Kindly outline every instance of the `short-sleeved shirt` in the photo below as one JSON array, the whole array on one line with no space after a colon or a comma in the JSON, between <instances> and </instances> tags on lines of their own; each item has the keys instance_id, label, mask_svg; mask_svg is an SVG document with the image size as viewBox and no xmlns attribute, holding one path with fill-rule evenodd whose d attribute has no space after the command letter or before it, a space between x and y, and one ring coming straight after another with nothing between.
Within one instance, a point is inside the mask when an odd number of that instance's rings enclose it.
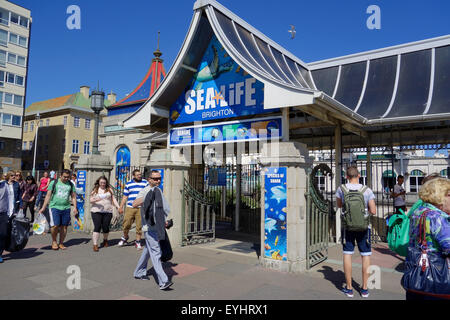
<instances>
[{"instance_id":1,"label":"short-sleeved shirt","mask_svg":"<svg viewBox=\"0 0 450 320\"><path fill-rule=\"evenodd\" d=\"M368 207L368 202L373 199L375 199L375 196L373 192L370 188L367 188L363 195L364 196L365 206L366 210ZM354 184L348 183L344 185L350 190L359 190L364 186L361 184ZM342 203L344 203L344 194L340 186L339 187L336 192L336 197L342 200Z\"/></svg>"},{"instance_id":2,"label":"short-sleeved shirt","mask_svg":"<svg viewBox=\"0 0 450 320\"><path fill-rule=\"evenodd\" d=\"M126 207L132 207L133 202L137 197L140 191L149 185L148 181L143 179L140 181L136 181L133 179L126 184L123 195L128 197L126 205L128 206Z\"/></svg>"},{"instance_id":3,"label":"short-sleeved shirt","mask_svg":"<svg viewBox=\"0 0 450 320\"><path fill-rule=\"evenodd\" d=\"M405 206L405 195L400 195L396 197L395 196L394 202L394 206L398 207L403 206ZM406 190L401 186L397 184L394 187L393 192L396 193L400 193Z\"/></svg>"},{"instance_id":4,"label":"short-sleeved shirt","mask_svg":"<svg viewBox=\"0 0 450 320\"><path fill-rule=\"evenodd\" d=\"M51 181L48 190L53 190L54 183L56 183L55 188L52 194L49 207L54 208L60 210L65 210L70 209L71 205L71 199L73 188L71 182L63 183L59 179Z\"/></svg>"}]
</instances>

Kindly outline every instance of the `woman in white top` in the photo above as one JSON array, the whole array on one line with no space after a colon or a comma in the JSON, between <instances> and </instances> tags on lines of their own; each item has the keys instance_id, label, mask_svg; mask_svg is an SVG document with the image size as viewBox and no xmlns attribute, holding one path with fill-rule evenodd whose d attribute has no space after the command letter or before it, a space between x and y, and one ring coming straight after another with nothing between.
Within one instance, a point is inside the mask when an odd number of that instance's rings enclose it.
<instances>
[{"instance_id":1,"label":"woman in white top","mask_svg":"<svg viewBox=\"0 0 450 320\"><path fill-rule=\"evenodd\" d=\"M113 194L113 190L109 184L108 180L105 176L101 176L95 183L94 188L90 196L91 210L91 214L94 225L93 240L93 250L98 253L98 243L101 229L103 232L103 247L108 247L108 240L109 228L113 213L113 209L115 206L119 210L119 205Z\"/></svg>"}]
</instances>

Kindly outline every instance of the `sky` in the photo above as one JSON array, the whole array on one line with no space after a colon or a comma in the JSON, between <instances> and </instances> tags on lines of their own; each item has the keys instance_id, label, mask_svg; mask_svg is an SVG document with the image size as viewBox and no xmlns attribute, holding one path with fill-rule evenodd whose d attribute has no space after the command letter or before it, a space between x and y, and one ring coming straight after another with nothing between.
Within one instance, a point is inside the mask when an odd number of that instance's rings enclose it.
<instances>
[{"instance_id":1,"label":"sky","mask_svg":"<svg viewBox=\"0 0 450 320\"><path fill-rule=\"evenodd\" d=\"M97 88L97 83L107 93L116 92L118 101L134 90L146 74L157 45L157 32L161 31L160 46L166 72L170 69L183 43L193 15L194 0L133 0L121 1L99 0L11 0L15 3L31 10L32 24L27 88L26 107L35 102L78 92L81 85ZM221 0L220 3L257 29L305 62L311 62L450 34L450 1L446 0L369 0L319 0L315 1L289 0L280 1L234 0ZM370 30L365 23L371 15L366 12L369 5L377 5L380 9L381 30ZM70 5L77 5L80 9L80 29L68 29L66 20L71 20L72 12L66 13ZM290 25L295 25L296 37L291 40Z\"/></svg>"}]
</instances>

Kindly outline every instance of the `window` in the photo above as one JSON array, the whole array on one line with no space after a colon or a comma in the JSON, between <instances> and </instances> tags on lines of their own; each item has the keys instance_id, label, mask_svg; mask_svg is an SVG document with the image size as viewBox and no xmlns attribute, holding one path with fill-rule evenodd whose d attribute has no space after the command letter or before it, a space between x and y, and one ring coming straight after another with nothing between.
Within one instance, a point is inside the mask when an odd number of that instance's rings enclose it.
<instances>
[{"instance_id":1,"label":"window","mask_svg":"<svg viewBox=\"0 0 450 320\"><path fill-rule=\"evenodd\" d=\"M27 142L25 141L24 140L22 150L27 150Z\"/></svg>"},{"instance_id":2,"label":"window","mask_svg":"<svg viewBox=\"0 0 450 320\"><path fill-rule=\"evenodd\" d=\"M15 126L19 126L20 128L21 124L21 118L23 117L14 115L12 117L12 125Z\"/></svg>"},{"instance_id":3,"label":"window","mask_svg":"<svg viewBox=\"0 0 450 320\"><path fill-rule=\"evenodd\" d=\"M75 128L79 128L80 126L80 118L78 117L74 117L74 126Z\"/></svg>"},{"instance_id":4,"label":"window","mask_svg":"<svg viewBox=\"0 0 450 320\"><path fill-rule=\"evenodd\" d=\"M0 86L2 87L4 86L5 78L5 73L4 71L0 71ZM3 98L2 101L0 102L3 102Z\"/></svg>"},{"instance_id":5,"label":"window","mask_svg":"<svg viewBox=\"0 0 450 320\"><path fill-rule=\"evenodd\" d=\"M9 41L10 43L25 47L27 47L27 38L25 37L23 37L13 33L9 33ZM4 37L3 35L2 37Z\"/></svg>"},{"instance_id":6,"label":"window","mask_svg":"<svg viewBox=\"0 0 450 320\"><path fill-rule=\"evenodd\" d=\"M67 121L68 117L66 116L64 116L63 121L64 128L68 127L67 126Z\"/></svg>"},{"instance_id":7,"label":"window","mask_svg":"<svg viewBox=\"0 0 450 320\"><path fill-rule=\"evenodd\" d=\"M89 141L85 141L84 144L84 154L89 154L90 152L90 143Z\"/></svg>"},{"instance_id":8,"label":"window","mask_svg":"<svg viewBox=\"0 0 450 320\"><path fill-rule=\"evenodd\" d=\"M8 72L6 78L8 83L14 84L22 86L24 85L24 77L11 73Z\"/></svg>"},{"instance_id":9,"label":"window","mask_svg":"<svg viewBox=\"0 0 450 320\"><path fill-rule=\"evenodd\" d=\"M361 170L359 181L359 183L363 185L367 185L367 171L365 170Z\"/></svg>"},{"instance_id":10,"label":"window","mask_svg":"<svg viewBox=\"0 0 450 320\"><path fill-rule=\"evenodd\" d=\"M85 119L85 129L90 129L90 119Z\"/></svg>"},{"instance_id":11,"label":"window","mask_svg":"<svg viewBox=\"0 0 450 320\"><path fill-rule=\"evenodd\" d=\"M23 47L27 47L27 38L19 36L19 45Z\"/></svg>"},{"instance_id":12,"label":"window","mask_svg":"<svg viewBox=\"0 0 450 320\"><path fill-rule=\"evenodd\" d=\"M16 64L21 66L25 66L26 62L26 61L25 57L17 55L12 53L8 53L8 57L7 59L8 63ZM0 65L1 63L2 59L1 52L2 52L0 49ZM4 50L3 52L6 54L6 53ZM6 59L5 57L5 61L6 63Z\"/></svg>"},{"instance_id":13,"label":"window","mask_svg":"<svg viewBox=\"0 0 450 320\"><path fill-rule=\"evenodd\" d=\"M10 32L9 38L9 42L16 44L18 43L18 35L11 33Z\"/></svg>"},{"instance_id":14,"label":"window","mask_svg":"<svg viewBox=\"0 0 450 320\"><path fill-rule=\"evenodd\" d=\"M423 179L425 175L421 170L412 170L410 177L410 191L413 192L417 192L419 191L419 187L422 183Z\"/></svg>"},{"instance_id":15,"label":"window","mask_svg":"<svg viewBox=\"0 0 450 320\"><path fill-rule=\"evenodd\" d=\"M14 23L19 24L19 16L17 14L13 13L11 13L10 20L10 21Z\"/></svg>"},{"instance_id":16,"label":"window","mask_svg":"<svg viewBox=\"0 0 450 320\"><path fill-rule=\"evenodd\" d=\"M13 100L13 94L7 93L5 93L5 103L9 103L12 104Z\"/></svg>"},{"instance_id":17,"label":"window","mask_svg":"<svg viewBox=\"0 0 450 320\"><path fill-rule=\"evenodd\" d=\"M5 147L4 141L0 141L0 150L3 150Z\"/></svg>"},{"instance_id":18,"label":"window","mask_svg":"<svg viewBox=\"0 0 450 320\"><path fill-rule=\"evenodd\" d=\"M8 32L4 30L0 30L0 45L7 46L8 40Z\"/></svg>"},{"instance_id":19,"label":"window","mask_svg":"<svg viewBox=\"0 0 450 320\"><path fill-rule=\"evenodd\" d=\"M14 63L14 65L17 61L17 56L15 54L9 53L8 54L8 62L10 63Z\"/></svg>"},{"instance_id":20,"label":"window","mask_svg":"<svg viewBox=\"0 0 450 320\"><path fill-rule=\"evenodd\" d=\"M20 16L20 20L19 24L24 27L27 28L29 27L29 19L24 17Z\"/></svg>"},{"instance_id":21,"label":"window","mask_svg":"<svg viewBox=\"0 0 450 320\"><path fill-rule=\"evenodd\" d=\"M6 66L6 51L0 50L0 65L2 66Z\"/></svg>"},{"instance_id":22,"label":"window","mask_svg":"<svg viewBox=\"0 0 450 320\"><path fill-rule=\"evenodd\" d=\"M2 119L2 123L6 125L11 125L12 123L12 115L10 114L3 114Z\"/></svg>"},{"instance_id":23,"label":"window","mask_svg":"<svg viewBox=\"0 0 450 320\"><path fill-rule=\"evenodd\" d=\"M25 122L24 125L24 132L27 132L28 130L28 122Z\"/></svg>"},{"instance_id":24,"label":"window","mask_svg":"<svg viewBox=\"0 0 450 320\"><path fill-rule=\"evenodd\" d=\"M17 64L21 66L25 66L26 64L26 58L22 56L18 56L17 63Z\"/></svg>"},{"instance_id":25,"label":"window","mask_svg":"<svg viewBox=\"0 0 450 320\"><path fill-rule=\"evenodd\" d=\"M19 106L23 106L23 97L18 95L14 95L14 99L13 104Z\"/></svg>"},{"instance_id":26,"label":"window","mask_svg":"<svg viewBox=\"0 0 450 320\"><path fill-rule=\"evenodd\" d=\"M39 123L39 127L43 127L43 120L40 120Z\"/></svg>"},{"instance_id":27,"label":"window","mask_svg":"<svg viewBox=\"0 0 450 320\"><path fill-rule=\"evenodd\" d=\"M10 83L15 84L15 75L11 73L7 73L7 82Z\"/></svg>"},{"instance_id":28,"label":"window","mask_svg":"<svg viewBox=\"0 0 450 320\"><path fill-rule=\"evenodd\" d=\"M47 127L50 126L50 119L46 119L46 125Z\"/></svg>"},{"instance_id":29,"label":"window","mask_svg":"<svg viewBox=\"0 0 450 320\"><path fill-rule=\"evenodd\" d=\"M33 148L33 141L30 141L29 144L29 150L32 150Z\"/></svg>"},{"instance_id":30,"label":"window","mask_svg":"<svg viewBox=\"0 0 450 320\"><path fill-rule=\"evenodd\" d=\"M30 132L34 132L34 121L31 121L30 124Z\"/></svg>"},{"instance_id":31,"label":"window","mask_svg":"<svg viewBox=\"0 0 450 320\"><path fill-rule=\"evenodd\" d=\"M79 140L73 140L72 147L72 153L77 154L79 150Z\"/></svg>"},{"instance_id":32,"label":"window","mask_svg":"<svg viewBox=\"0 0 450 320\"><path fill-rule=\"evenodd\" d=\"M0 24L2 24L8 26L9 24L9 12L6 10L2 8L0 8Z\"/></svg>"}]
</instances>

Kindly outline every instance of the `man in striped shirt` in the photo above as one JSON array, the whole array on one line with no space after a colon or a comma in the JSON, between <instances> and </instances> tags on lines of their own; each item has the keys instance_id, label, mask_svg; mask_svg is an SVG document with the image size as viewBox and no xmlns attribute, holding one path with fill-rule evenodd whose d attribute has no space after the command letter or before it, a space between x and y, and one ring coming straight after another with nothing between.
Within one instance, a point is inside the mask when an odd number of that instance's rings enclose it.
<instances>
[{"instance_id":1,"label":"man in striped shirt","mask_svg":"<svg viewBox=\"0 0 450 320\"><path fill-rule=\"evenodd\" d=\"M142 179L142 173L137 169L132 172L133 179L127 183L124 189L123 197L120 205L119 212L121 215L124 211L124 206L126 205L124 218L123 225L123 236L119 242L118 246L123 246L128 240L128 234L131 227L134 222L136 223L136 237L135 246L138 250L143 249L140 242L141 238L141 233L142 225L141 220L140 207L134 208L132 206L133 201L135 200L140 191L149 185L148 181Z\"/></svg>"}]
</instances>

